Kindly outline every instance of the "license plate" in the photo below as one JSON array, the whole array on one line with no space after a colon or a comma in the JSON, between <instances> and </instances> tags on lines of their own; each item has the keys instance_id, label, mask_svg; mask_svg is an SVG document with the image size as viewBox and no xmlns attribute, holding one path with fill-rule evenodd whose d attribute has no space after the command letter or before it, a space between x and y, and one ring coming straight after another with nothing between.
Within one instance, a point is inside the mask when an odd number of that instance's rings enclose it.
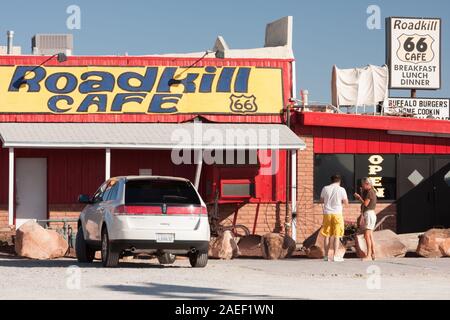
<instances>
[{"instance_id":1,"label":"license plate","mask_svg":"<svg viewBox=\"0 0 450 320\"><path fill-rule=\"evenodd\" d=\"M160 233L156 234L156 242L159 243L173 243L174 241L174 234L169 234Z\"/></svg>"}]
</instances>

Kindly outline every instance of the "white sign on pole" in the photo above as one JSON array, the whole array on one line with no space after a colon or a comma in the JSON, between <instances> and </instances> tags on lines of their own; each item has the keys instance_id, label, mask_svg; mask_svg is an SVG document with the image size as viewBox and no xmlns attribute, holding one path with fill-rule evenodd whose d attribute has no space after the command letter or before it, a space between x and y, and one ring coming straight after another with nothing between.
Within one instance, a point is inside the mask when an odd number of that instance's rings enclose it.
<instances>
[{"instance_id":1,"label":"white sign on pole","mask_svg":"<svg viewBox=\"0 0 450 320\"><path fill-rule=\"evenodd\" d=\"M386 48L387 62L390 72L390 89L441 89L441 19L437 18L412 18L390 17L386 19L387 43Z\"/></svg>"},{"instance_id":2,"label":"white sign on pole","mask_svg":"<svg viewBox=\"0 0 450 320\"><path fill-rule=\"evenodd\" d=\"M402 112L406 114L410 114L417 118L428 118L444 120L449 120L450 99L430 98L388 98L388 107L392 110L397 110Z\"/></svg>"}]
</instances>

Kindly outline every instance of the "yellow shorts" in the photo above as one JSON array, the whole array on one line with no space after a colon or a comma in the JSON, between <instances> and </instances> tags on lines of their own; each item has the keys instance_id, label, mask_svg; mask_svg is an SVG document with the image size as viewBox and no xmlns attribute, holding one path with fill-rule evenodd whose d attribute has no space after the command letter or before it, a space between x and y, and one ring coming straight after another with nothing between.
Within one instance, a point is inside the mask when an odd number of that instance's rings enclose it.
<instances>
[{"instance_id":1,"label":"yellow shorts","mask_svg":"<svg viewBox=\"0 0 450 320\"><path fill-rule=\"evenodd\" d=\"M345 230L343 215L341 214L324 214L323 217L323 224L321 230L321 234L326 237L339 237L339 238L344 236L344 228Z\"/></svg>"}]
</instances>

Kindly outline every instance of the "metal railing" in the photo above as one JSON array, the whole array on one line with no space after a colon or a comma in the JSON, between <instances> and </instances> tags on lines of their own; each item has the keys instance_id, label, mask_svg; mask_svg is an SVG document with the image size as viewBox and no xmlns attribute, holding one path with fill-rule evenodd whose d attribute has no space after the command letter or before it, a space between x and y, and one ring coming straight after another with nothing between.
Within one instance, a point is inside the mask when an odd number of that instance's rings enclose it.
<instances>
[{"instance_id":1,"label":"metal railing","mask_svg":"<svg viewBox=\"0 0 450 320\"><path fill-rule=\"evenodd\" d=\"M301 99L297 99L291 98L290 101L294 103L294 109L304 112L322 112L344 114L366 115L383 116L413 117L414 117L414 114L408 111L403 108L390 106L385 103L381 103L381 102L377 105L346 106L335 106L329 103L317 102L313 101L305 105Z\"/></svg>"},{"instance_id":2,"label":"metal railing","mask_svg":"<svg viewBox=\"0 0 450 320\"><path fill-rule=\"evenodd\" d=\"M71 225L71 224L76 223L77 223L78 219L68 219L65 218L61 219L49 219L37 220L36 222L46 229L51 229L56 231L60 234L68 241L69 247L70 248L74 248L75 246L76 233ZM55 224L57 223L62 223L63 225L62 227L58 228L54 228L49 224Z\"/></svg>"}]
</instances>

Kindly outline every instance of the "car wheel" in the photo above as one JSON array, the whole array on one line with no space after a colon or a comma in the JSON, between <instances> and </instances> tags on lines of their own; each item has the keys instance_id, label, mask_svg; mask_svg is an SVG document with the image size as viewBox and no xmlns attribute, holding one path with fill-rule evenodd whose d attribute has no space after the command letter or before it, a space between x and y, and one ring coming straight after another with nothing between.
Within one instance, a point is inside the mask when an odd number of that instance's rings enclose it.
<instances>
[{"instance_id":1,"label":"car wheel","mask_svg":"<svg viewBox=\"0 0 450 320\"><path fill-rule=\"evenodd\" d=\"M115 267L118 265L120 252L116 251L114 251L109 240L108 233L106 228L105 227L102 231L101 252L102 263L104 267Z\"/></svg>"},{"instance_id":2,"label":"car wheel","mask_svg":"<svg viewBox=\"0 0 450 320\"><path fill-rule=\"evenodd\" d=\"M208 253L206 252L201 252L197 251L193 253L190 253L189 256L189 260L192 267L198 268L202 268L206 266L208 261Z\"/></svg>"},{"instance_id":3,"label":"car wheel","mask_svg":"<svg viewBox=\"0 0 450 320\"><path fill-rule=\"evenodd\" d=\"M80 226L77 233L76 238L76 242L75 247L76 255L78 262L83 263L90 263L94 260L95 254L95 250L89 247L84 238L84 235L82 227Z\"/></svg>"},{"instance_id":4,"label":"car wheel","mask_svg":"<svg viewBox=\"0 0 450 320\"><path fill-rule=\"evenodd\" d=\"M173 254L167 253L163 253L159 255L157 255L157 258L160 264L172 264L175 262L176 258L177 257Z\"/></svg>"}]
</instances>

